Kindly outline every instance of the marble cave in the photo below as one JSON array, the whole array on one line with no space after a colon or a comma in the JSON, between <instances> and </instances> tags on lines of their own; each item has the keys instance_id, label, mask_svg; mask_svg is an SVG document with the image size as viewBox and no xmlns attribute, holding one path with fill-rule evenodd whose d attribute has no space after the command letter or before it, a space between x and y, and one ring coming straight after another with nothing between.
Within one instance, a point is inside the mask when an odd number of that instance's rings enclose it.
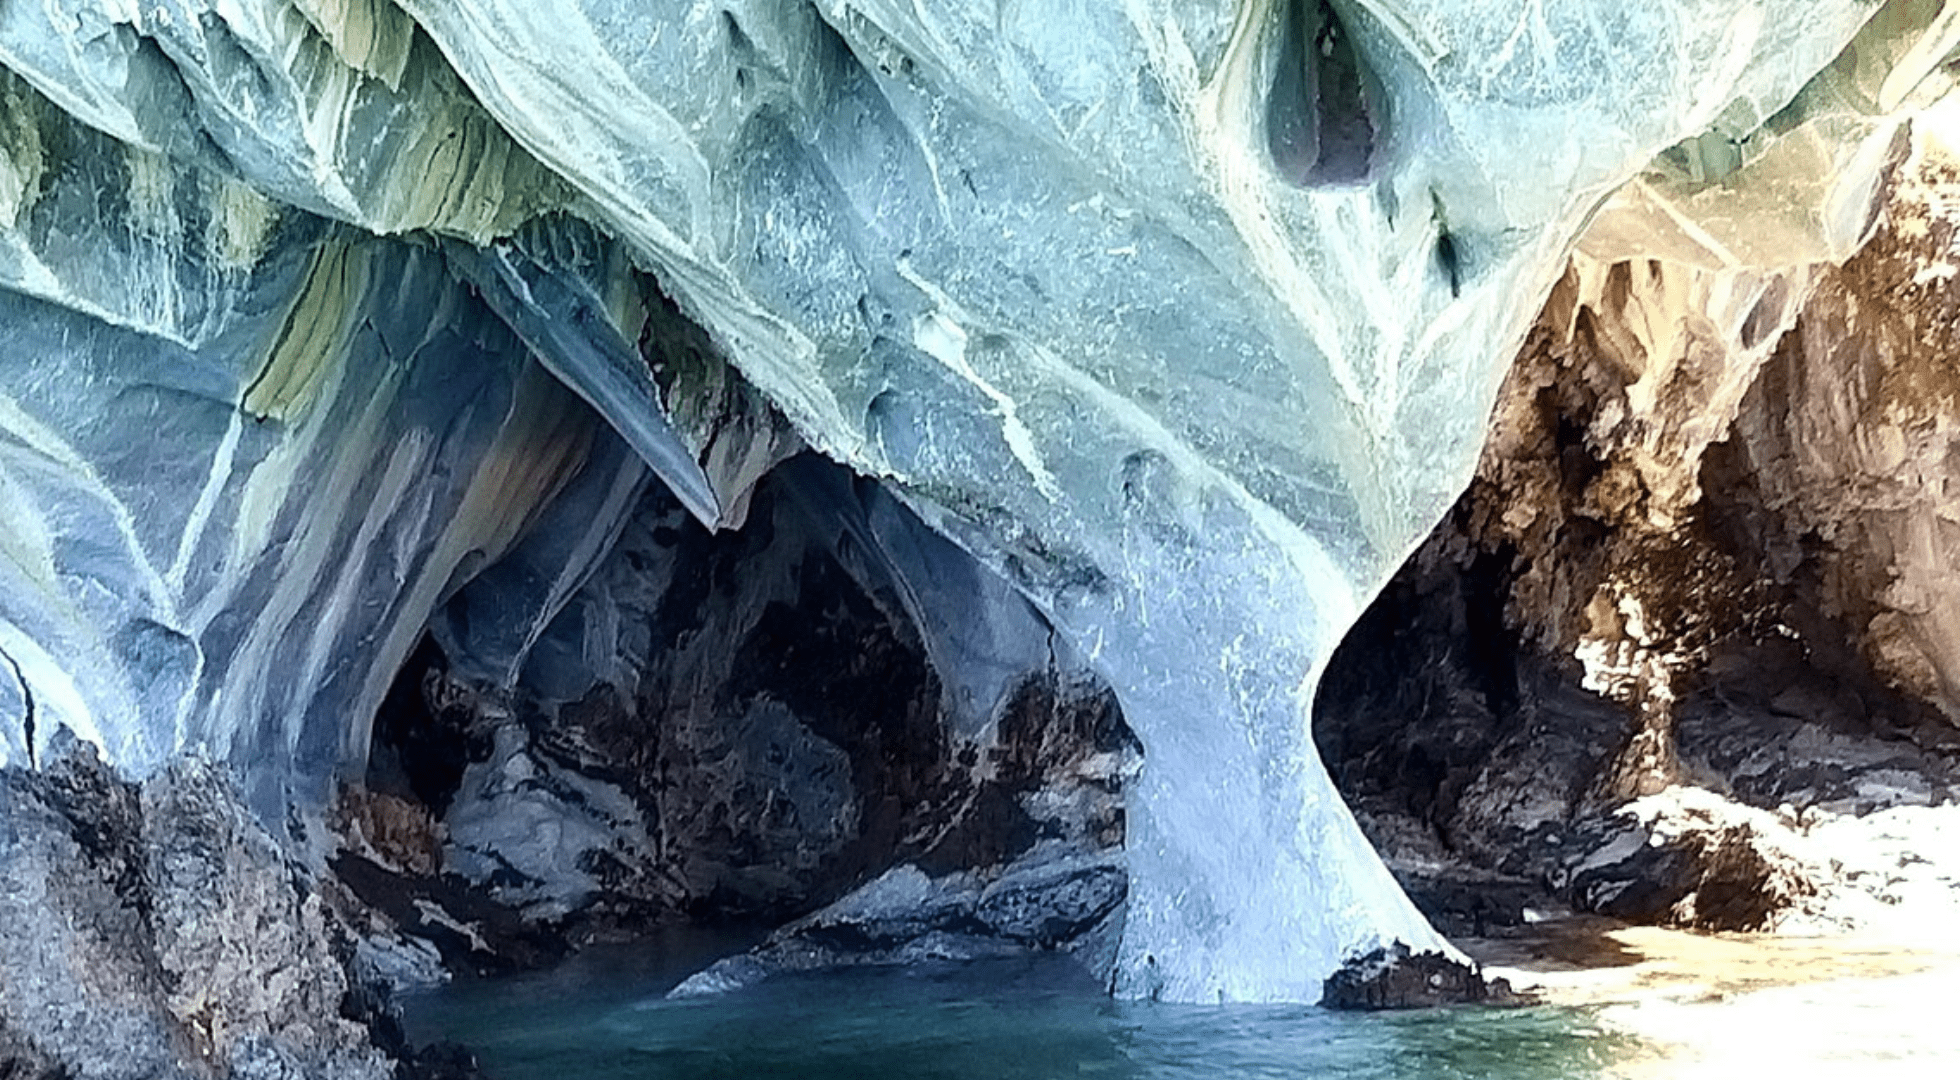
<instances>
[{"instance_id":1,"label":"marble cave","mask_svg":"<svg viewBox=\"0 0 1960 1080\"><path fill-rule=\"evenodd\" d=\"M1455 1020L1313 1019L1301 1047L1451 1038L1467 1024L1567 1023L1570 984L1534 986L1520 949L1562 926L1614 941L1764 950L1883 938L1899 971L1960 968L1960 2L1921 0L0 0L0 1080L870 1075L1077 1076L1055 1049L959 1072L842 1058L803 1074L619 1048L529 1073L479 1039L428 1035L413 1002L639 949L670 967L645 1016L798 1015L823 980L1057 964L1139 1028L1452 1003ZM1293 1075L1230 1065L1152 1073L1101 1041L1122 1076ZM1034 1012L984 1039L1049 1046ZM1952 1044L1906 1055L1938 1076L1960 1058Z\"/></svg>"}]
</instances>

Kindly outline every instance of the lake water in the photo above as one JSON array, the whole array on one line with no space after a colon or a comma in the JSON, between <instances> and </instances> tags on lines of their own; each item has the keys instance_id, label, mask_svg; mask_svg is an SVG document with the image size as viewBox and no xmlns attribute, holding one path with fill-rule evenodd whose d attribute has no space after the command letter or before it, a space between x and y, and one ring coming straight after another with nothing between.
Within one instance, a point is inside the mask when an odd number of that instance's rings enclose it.
<instances>
[{"instance_id":1,"label":"lake water","mask_svg":"<svg viewBox=\"0 0 1960 1080\"><path fill-rule=\"evenodd\" d=\"M1484 1078L1564 1080L1629 1075L1623 1067L1651 1056L1640 1042L1604 1027L1592 1010L1541 1007L1507 1010L1451 1010L1389 1015L1338 1014L1303 1006L1179 1006L1111 1001L1067 960L992 961L974 965L877 969L778 978L746 991L716 998L669 1002L662 995L679 977L670 961L618 952L584 956L557 970L505 980L458 984L417 1000L410 1014L411 1034L420 1040L448 1037L474 1047L492 1080L660 1080L860 1078L864 1080L1089 1080L1337 1077L1346 1080L1438 1080Z\"/></svg>"}]
</instances>

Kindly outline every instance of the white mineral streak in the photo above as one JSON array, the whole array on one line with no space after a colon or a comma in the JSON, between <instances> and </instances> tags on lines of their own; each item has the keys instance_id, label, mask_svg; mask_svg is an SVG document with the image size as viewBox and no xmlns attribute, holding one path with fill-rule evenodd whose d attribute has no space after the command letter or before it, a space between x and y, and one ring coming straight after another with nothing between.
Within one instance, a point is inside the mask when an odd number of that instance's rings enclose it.
<instances>
[{"instance_id":1,"label":"white mineral streak","mask_svg":"<svg viewBox=\"0 0 1960 1080\"><path fill-rule=\"evenodd\" d=\"M8 354L0 378L0 694L6 727L0 763L41 760L63 731L92 743L124 772L141 777L182 754L229 757L254 774L262 809L322 795L334 768L363 761L371 719L402 660L458 579L500 556L586 462L599 422L448 275L440 255L334 228L271 202L243 182L87 131L8 76L7 159L31 177L0 240L19 260L0 260L0 319ZM643 472L632 466L610 483L635 492ZM632 500L623 494L610 503L615 520Z\"/></svg>"},{"instance_id":2,"label":"white mineral streak","mask_svg":"<svg viewBox=\"0 0 1960 1080\"><path fill-rule=\"evenodd\" d=\"M316 30L324 36L344 63L383 82L392 90L399 90L413 48L415 25L389 0L294 0L294 4Z\"/></svg>"},{"instance_id":3,"label":"white mineral streak","mask_svg":"<svg viewBox=\"0 0 1960 1080\"><path fill-rule=\"evenodd\" d=\"M1333 5L1345 33L1286 52L1285 20L1320 17L1321 5L1280 0L829 0L814 6L735 0L166 0L149 4L49 0L0 6L0 62L94 131L179 164L169 195L186 237L209 235L211 175L232 171L273 199L379 233L425 228L483 243L551 209L582 213L622 241L818 449L897 486L937 527L1004 573L1105 669L1149 755L1129 816L1132 889L1118 990L1184 1000L1308 1000L1343 956L1390 938L1441 944L1382 869L1328 783L1309 739L1307 711L1318 671L1351 618L1467 480L1504 369L1591 212L1658 153L1690 136L1685 186L1643 180L1648 219L1706 262L1749 262L1750 221L1719 222L1689 202L1706 176L1771 160L1853 171L1884 156L1874 127L1797 126L1797 139L1754 138L1874 14L1866 0L1531 0L1359 0ZM408 480L434 446L388 409L413 411L417 350L459 359L436 331L464 299L432 287L392 305L374 295L420 258L391 247L389 278L316 280L338 258L300 214L223 248L255 257L189 261L175 306L134 309L114 283L143 260L144 228L90 256L61 237L98 228L33 180L48 167L10 125L0 183L0 278L8 287L200 352L204 399L221 406L186 452L204 494L227 469L237 486L138 514L80 465L59 468L101 505L99 543L122 543L152 625L109 660L94 613L23 632L43 648L28 679L50 704L62 670L115 673L184 653L226 668L224 691L156 716L127 704L128 680L106 674L78 694L104 742L158 755L184 740L273 747L299 759L359 740L372 688L341 693L342 727L316 732L287 677L376 671L478 545L491 556L553 477L492 452L436 499ZM1297 186L1279 173L1266 128L1290 117L1337 153L1357 106L1365 101L1373 149L1348 182ZM1936 70L1952 20L1895 0L1865 54L1887 70ZM1862 231L1858 182L1801 189L1829 256ZM65 560L9 538L31 557L0 584L68 595ZM1361 58L1361 85L1318 102L1314 73L1345 47ZM8 441L0 478L26 500L43 461ZM51 402L59 371L0 378L0 395ZM348 626L366 599L389 607L335 647L317 620ZM255 572L273 583L248 613L220 596ZM1311 67L1298 101L1272 100L1281 63ZM1781 213L1795 188L1770 186L1749 214ZM487 431L508 432L543 402L518 400ZM230 516L232 536L187 542L184 532ZM66 167L101 186L105 152ZM254 419L219 462L240 403ZM227 291L244 262L264 284ZM1913 98L1880 74L1880 101ZM206 654L215 627L237 648ZM365 356L358 380L335 351Z\"/></svg>"},{"instance_id":4,"label":"white mineral streak","mask_svg":"<svg viewBox=\"0 0 1960 1080\"><path fill-rule=\"evenodd\" d=\"M199 164L234 168L271 198L385 234L427 228L483 241L561 203L565 192L553 176L521 152L459 85L452 71L416 43L414 24L387 0L165 0L45 0L0 6L0 62L66 113L132 147Z\"/></svg>"},{"instance_id":5,"label":"white mineral streak","mask_svg":"<svg viewBox=\"0 0 1960 1080\"><path fill-rule=\"evenodd\" d=\"M967 362L968 337L959 320L964 313L939 289L915 274L902 260L896 269L907 281L948 310L944 312L937 308L914 317L913 342L920 351L938 361L993 402L995 415L1000 421L1003 437L1017 462L1043 495L1053 501L1062 497L1054 478L1042 461L1031 434L1018 415L1014 399L986 382Z\"/></svg>"}]
</instances>

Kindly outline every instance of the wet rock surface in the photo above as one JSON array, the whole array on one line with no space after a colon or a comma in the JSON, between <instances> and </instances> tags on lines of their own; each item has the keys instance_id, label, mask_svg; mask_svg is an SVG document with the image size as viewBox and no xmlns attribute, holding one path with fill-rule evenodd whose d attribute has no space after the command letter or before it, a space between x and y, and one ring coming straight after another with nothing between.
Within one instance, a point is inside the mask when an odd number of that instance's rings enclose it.
<instances>
[{"instance_id":1,"label":"wet rock surface","mask_svg":"<svg viewBox=\"0 0 1960 1080\"><path fill-rule=\"evenodd\" d=\"M1591 851L1571 868L1565 887L1578 909L1637 923L1720 931L1752 931L1770 928L1776 915L1811 887L1758 847L1756 834L1746 826L1717 827L1691 832L1670 842L1637 827L1612 831L1611 826L1588 822L1586 832L1606 832L1610 838L1601 843L1595 836L1581 839L1574 845Z\"/></svg>"},{"instance_id":2,"label":"wet rock surface","mask_svg":"<svg viewBox=\"0 0 1960 1080\"><path fill-rule=\"evenodd\" d=\"M1060 950L1074 957L1102 985L1110 982L1128 883L1126 868L1118 852L1085 857L1055 846L983 873L957 872L932 878L913 864L898 867L828 907L781 927L753 951L719 961L686 979L669 994L676 998L702 997L744 989L781 973L860 966L996 959Z\"/></svg>"},{"instance_id":3,"label":"wet rock surface","mask_svg":"<svg viewBox=\"0 0 1960 1080\"><path fill-rule=\"evenodd\" d=\"M1412 952L1405 944L1399 943L1352 959L1326 980L1320 1004L1324 1008L1359 1011L1405 1010L1469 1004L1510 1006L1530 1003L1515 992L1504 978L1486 979L1478 968L1437 952Z\"/></svg>"}]
</instances>

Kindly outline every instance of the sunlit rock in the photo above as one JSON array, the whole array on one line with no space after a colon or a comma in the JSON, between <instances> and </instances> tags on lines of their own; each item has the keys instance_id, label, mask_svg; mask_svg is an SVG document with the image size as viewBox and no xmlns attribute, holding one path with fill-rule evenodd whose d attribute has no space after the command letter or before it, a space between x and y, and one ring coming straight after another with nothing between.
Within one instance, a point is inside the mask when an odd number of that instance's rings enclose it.
<instances>
[{"instance_id":1,"label":"sunlit rock","mask_svg":"<svg viewBox=\"0 0 1960 1080\"><path fill-rule=\"evenodd\" d=\"M15 1072L105 1076L325 1076L378 1080L395 1073L364 1025L343 1011L350 985L335 943L347 933L337 910L285 861L285 845L244 806L228 769L213 763L181 760L139 785L123 780L94 758L92 749L68 737L39 769L0 772L0 953L8 977L0 983L0 1060Z\"/></svg>"},{"instance_id":2,"label":"sunlit rock","mask_svg":"<svg viewBox=\"0 0 1960 1080\"><path fill-rule=\"evenodd\" d=\"M1718 264L1661 243L1652 256L1600 263L1589 235L1547 303L1502 392L1476 481L1344 641L1320 692L1316 733L1345 794L1417 900L1463 935L1563 904L1620 918L1705 928L1905 934L1920 943L1940 938L1956 872L1939 842L1910 838L1956 812L1956 542L1950 494L1957 442L1952 381L1956 171L1951 100L1919 113L1871 179L1838 172L1832 182L1876 186L1878 212L1860 211L1860 250L1841 266L1818 265L1830 221L1814 216L1779 265ZM1674 219L1714 230L1749 218L1750 184L1707 187ZM1648 203L1615 199L1594 222L1623 238Z\"/></svg>"}]
</instances>

